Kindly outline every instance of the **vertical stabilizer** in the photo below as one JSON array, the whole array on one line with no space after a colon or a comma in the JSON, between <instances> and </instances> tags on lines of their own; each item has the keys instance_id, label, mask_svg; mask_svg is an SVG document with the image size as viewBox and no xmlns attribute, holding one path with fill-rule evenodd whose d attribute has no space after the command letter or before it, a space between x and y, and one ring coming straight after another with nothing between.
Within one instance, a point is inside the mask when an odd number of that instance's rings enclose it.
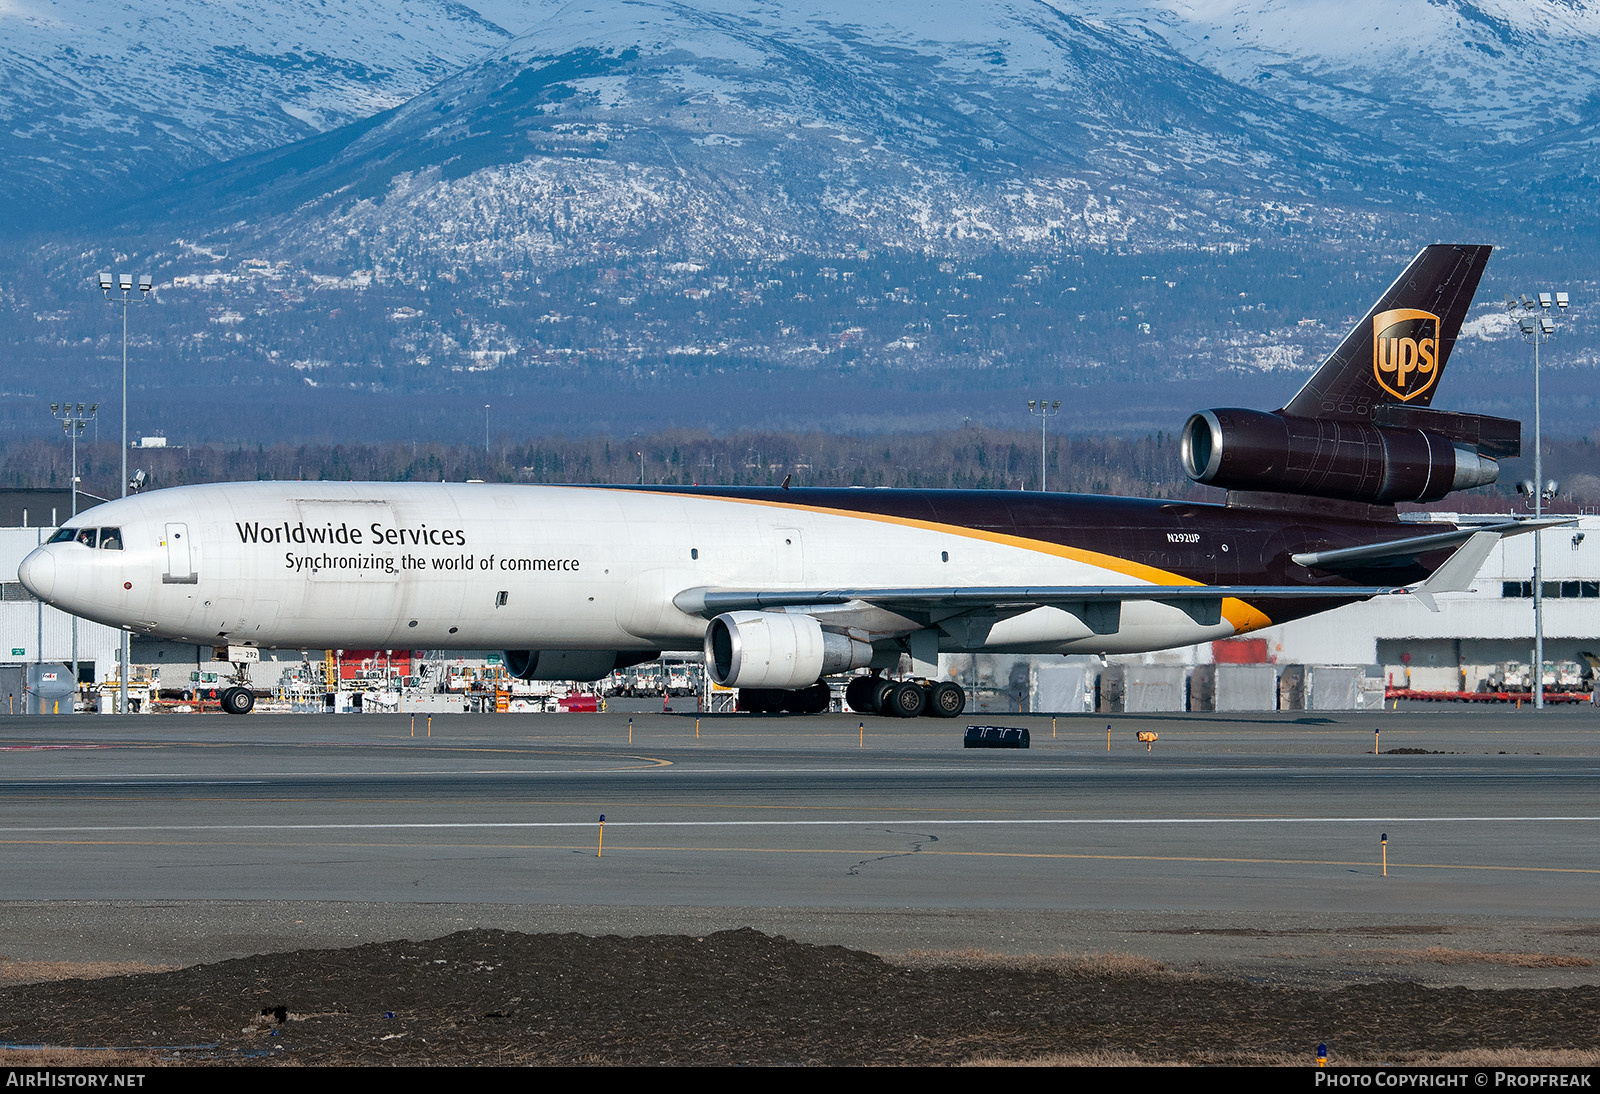
<instances>
[{"instance_id":1,"label":"vertical stabilizer","mask_svg":"<svg viewBox=\"0 0 1600 1094\"><path fill-rule=\"evenodd\" d=\"M1386 403L1425 408L1432 399L1493 247L1485 245L1432 244L1422 250L1281 412L1299 417L1372 421L1375 408Z\"/></svg>"}]
</instances>

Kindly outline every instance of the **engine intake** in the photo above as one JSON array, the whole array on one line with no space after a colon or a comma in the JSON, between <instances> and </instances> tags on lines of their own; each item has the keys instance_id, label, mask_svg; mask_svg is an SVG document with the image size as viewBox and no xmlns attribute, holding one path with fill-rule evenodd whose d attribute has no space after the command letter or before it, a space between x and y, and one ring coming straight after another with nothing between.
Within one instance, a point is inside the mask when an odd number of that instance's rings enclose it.
<instances>
[{"instance_id":1,"label":"engine intake","mask_svg":"<svg viewBox=\"0 0 1600 1094\"><path fill-rule=\"evenodd\" d=\"M1452 491L1493 483L1498 476L1498 463L1474 448L1431 431L1375 425L1360 421L1302 417L1227 407L1195 413L1185 424L1180 446L1185 473L1198 482L1230 489L1272 491L1381 504L1436 501Z\"/></svg>"},{"instance_id":2,"label":"engine intake","mask_svg":"<svg viewBox=\"0 0 1600 1094\"><path fill-rule=\"evenodd\" d=\"M513 677L524 680L554 680L597 681L617 670L658 658L661 651L509 650L503 652L504 665Z\"/></svg>"},{"instance_id":3,"label":"engine intake","mask_svg":"<svg viewBox=\"0 0 1600 1094\"><path fill-rule=\"evenodd\" d=\"M868 666L872 659L872 646L867 642L842 634L824 631L816 617L795 613L743 611L721 614L712 620L706 632L705 649L706 664L712 679L723 687L792 689L807 687L829 674Z\"/></svg>"}]
</instances>

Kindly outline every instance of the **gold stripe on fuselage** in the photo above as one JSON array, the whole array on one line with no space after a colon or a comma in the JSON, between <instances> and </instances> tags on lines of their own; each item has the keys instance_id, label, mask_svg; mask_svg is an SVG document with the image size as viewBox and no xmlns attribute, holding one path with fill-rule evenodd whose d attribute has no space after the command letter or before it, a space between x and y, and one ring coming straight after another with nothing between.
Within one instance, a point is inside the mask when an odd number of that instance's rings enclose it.
<instances>
[{"instance_id":1,"label":"gold stripe on fuselage","mask_svg":"<svg viewBox=\"0 0 1600 1094\"><path fill-rule=\"evenodd\" d=\"M670 489L646 490L651 493L870 520L892 525L939 532L1023 549L1095 566L1155 585L1196 586L1203 582L1128 559L1072 546L1010 534L916 518L792 502L712 494L680 493ZM1228 596L1222 600L1222 613L1238 635L1271 626L1272 620L1257 608L1238 598ZM585 486L572 489L612 489L627 493L641 493L637 488Z\"/></svg>"}]
</instances>

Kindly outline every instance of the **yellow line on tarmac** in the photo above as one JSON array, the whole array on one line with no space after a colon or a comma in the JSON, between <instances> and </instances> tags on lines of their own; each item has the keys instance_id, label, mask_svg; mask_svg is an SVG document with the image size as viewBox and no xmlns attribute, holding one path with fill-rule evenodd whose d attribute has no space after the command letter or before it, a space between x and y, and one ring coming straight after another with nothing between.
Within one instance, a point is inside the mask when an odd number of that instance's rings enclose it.
<instances>
[{"instance_id":1,"label":"yellow line on tarmac","mask_svg":"<svg viewBox=\"0 0 1600 1094\"><path fill-rule=\"evenodd\" d=\"M1208 856L1111 855L1074 853L953 851L925 848L913 850L904 845L877 848L825 847L700 847L613 844L613 854L644 853L826 855L979 858L1080 861L1217 864L1222 865L1290 865L1377 868L1377 862L1362 860L1330 860ZM422 850L443 847L464 850L588 850L589 844L497 843L439 843L344 841L299 842L275 838L269 843L258 841L135 840L3 840L0 845L45 846L253 847L259 849L377 848ZM1450 863L1389 863L1391 871L1413 870L1446 870L1591 875L1600 874L1600 868Z\"/></svg>"}]
</instances>

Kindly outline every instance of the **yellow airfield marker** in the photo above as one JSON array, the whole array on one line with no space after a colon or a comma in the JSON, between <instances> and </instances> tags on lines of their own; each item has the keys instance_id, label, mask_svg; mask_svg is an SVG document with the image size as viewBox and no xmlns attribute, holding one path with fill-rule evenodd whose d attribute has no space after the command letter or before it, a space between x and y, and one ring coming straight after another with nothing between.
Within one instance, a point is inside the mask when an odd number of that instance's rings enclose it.
<instances>
[{"instance_id":1,"label":"yellow airfield marker","mask_svg":"<svg viewBox=\"0 0 1600 1094\"><path fill-rule=\"evenodd\" d=\"M859 732L858 748L864 748L864 721L859 723L858 724L858 734Z\"/></svg>"},{"instance_id":2,"label":"yellow airfield marker","mask_svg":"<svg viewBox=\"0 0 1600 1094\"><path fill-rule=\"evenodd\" d=\"M630 746L633 742L633 719L630 717L628 721L628 742Z\"/></svg>"},{"instance_id":3,"label":"yellow airfield marker","mask_svg":"<svg viewBox=\"0 0 1600 1094\"><path fill-rule=\"evenodd\" d=\"M1057 718L1052 715L1052 739L1056 739L1057 733Z\"/></svg>"},{"instance_id":4,"label":"yellow airfield marker","mask_svg":"<svg viewBox=\"0 0 1600 1094\"><path fill-rule=\"evenodd\" d=\"M597 847L597 858L603 856L603 835L605 819L605 815L601 814L599 818L599 839Z\"/></svg>"},{"instance_id":5,"label":"yellow airfield marker","mask_svg":"<svg viewBox=\"0 0 1600 1094\"><path fill-rule=\"evenodd\" d=\"M1382 876L1387 877L1387 833L1382 833L1380 837L1382 852Z\"/></svg>"},{"instance_id":6,"label":"yellow airfield marker","mask_svg":"<svg viewBox=\"0 0 1600 1094\"><path fill-rule=\"evenodd\" d=\"M415 717L414 713L410 717L410 737L414 739L415 733Z\"/></svg>"},{"instance_id":7,"label":"yellow airfield marker","mask_svg":"<svg viewBox=\"0 0 1600 1094\"><path fill-rule=\"evenodd\" d=\"M697 717L695 725L695 735L697 742L700 738L700 718Z\"/></svg>"},{"instance_id":8,"label":"yellow airfield marker","mask_svg":"<svg viewBox=\"0 0 1600 1094\"><path fill-rule=\"evenodd\" d=\"M432 718L431 713L427 716L426 731L427 737L431 739L431 730Z\"/></svg>"}]
</instances>

